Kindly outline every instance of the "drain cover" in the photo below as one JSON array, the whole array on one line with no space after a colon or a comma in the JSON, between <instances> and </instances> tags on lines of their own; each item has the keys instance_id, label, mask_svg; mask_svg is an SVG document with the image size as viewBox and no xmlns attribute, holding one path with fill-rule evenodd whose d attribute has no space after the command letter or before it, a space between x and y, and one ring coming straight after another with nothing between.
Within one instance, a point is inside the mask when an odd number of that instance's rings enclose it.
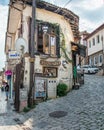
<instances>
[{"instance_id":1,"label":"drain cover","mask_svg":"<svg viewBox=\"0 0 104 130\"><path fill-rule=\"evenodd\" d=\"M55 111L51 113L49 113L49 115L50 117L59 118L63 117L67 115L67 112L63 111Z\"/></svg>"}]
</instances>

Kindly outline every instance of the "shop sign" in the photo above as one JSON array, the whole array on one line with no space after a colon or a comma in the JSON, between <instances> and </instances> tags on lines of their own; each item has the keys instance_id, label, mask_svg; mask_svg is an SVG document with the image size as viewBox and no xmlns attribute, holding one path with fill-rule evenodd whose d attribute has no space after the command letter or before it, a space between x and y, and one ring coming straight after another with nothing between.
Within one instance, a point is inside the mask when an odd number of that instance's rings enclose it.
<instances>
[{"instance_id":1,"label":"shop sign","mask_svg":"<svg viewBox=\"0 0 104 130\"><path fill-rule=\"evenodd\" d=\"M8 54L10 60L11 59L19 59L20 58L20 54L18 52L14 51L9 51L9 56Z\"/></svg>"},{"instance_id":2,"label":"shop sign","mask_svg":"<svg viewBox=\"0 0 104 130\"><path fill-rule=\"evenodd\" d=\"M5 75L7 76L12 75L12 71L11 70L7 70L6 72L5 70Z\"/></svg>"},{"instance_id":3,"label":"shop sign","mask_svg":"<svg viewBox=\"0 0 104 130\"><path fill-rule=\"evenodd\" d=\"M59 61L52 61L40 60L40 64L42 65L49 66L58 66L62 63Z\"/></svg>"}]
</instances>

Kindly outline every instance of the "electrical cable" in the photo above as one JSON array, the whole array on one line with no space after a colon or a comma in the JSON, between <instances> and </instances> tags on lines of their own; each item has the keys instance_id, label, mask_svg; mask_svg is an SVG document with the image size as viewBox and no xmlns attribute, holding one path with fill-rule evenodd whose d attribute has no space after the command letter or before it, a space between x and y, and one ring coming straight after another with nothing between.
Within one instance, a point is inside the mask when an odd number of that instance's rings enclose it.
<instances>
[{"instance_id":1,"label":"electrical cable","mask_svg":"<svg viewBox=\"0 0 104 130\"><path fill-rule=\"evenodd\" d=\"M69 0L63 7L64 8L73 0Z\"/></svg>"},{"instance_id":2,"label":"electrical cable","mask_svg":"<svg viewBox=\"0 0 104 130\"><path fill-rule=\"evenodd\" d=\"M73 0L69 0L63 7L64 8ZM61 9L59 7L55 12L57 12Z\"/></svg>"}]
</instances>

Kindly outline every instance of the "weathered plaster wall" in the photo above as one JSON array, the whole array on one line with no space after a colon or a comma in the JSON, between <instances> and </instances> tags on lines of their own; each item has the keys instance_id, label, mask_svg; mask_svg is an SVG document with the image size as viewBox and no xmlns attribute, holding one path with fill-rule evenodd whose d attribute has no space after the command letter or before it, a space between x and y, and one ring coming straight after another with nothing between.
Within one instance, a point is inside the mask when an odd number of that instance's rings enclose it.
<instances>
[{"instance_id":1,"label":"weathered plaster wall","mask_svg":"<svg viewBox=\"0 0 104 130\"><path fill-rule=\"evenodd\" d=\"M29 89L30 77L30 66L29 57L25 57L25 64L24 77L24 85L27 89L28 92Z\"/></svg>"},{"instance_id":2,"label":"weathered plaster wall","mask_svg":"<svg viewBox=\"0 0 104 130\"><path fill-rule=\"evenodd\" d=\"M74 41L73 38L74 40L71 28L69 23L67 23L69 22L65 20L64 17L59 15L52 12L47 11L43 9L36 9L36 18L39 20L46 21L52 23L56 23L60 25L62 33L64 34L65 38L65 45L67 49L67 50L70 54L69 56L71 59L71 46L70 41ZM66 68L67 69L63 68L62 64L60 66L58 70L58 77L57 81L59 82L61 79L61 82L65 82L67 85L68 83L69 89L72 87L72 64L70 63L65 65L68 67ZM27 6L23 12L23 16L24 30L23 36L26 41L28 42L28 29L27 20L30 15L31 17L31 7L28 6L28 8ZM40 58L37 56L35 60L36 61L35 64L35 71L40 71L41 73L42 69L42 66L39 64ZM65 59L61 57L61 59L60 57L61 62L61 64L64 59L65 61ZM26 68L29 68L29 64L28 65L27 63Z\"/></svg>"}]
</instances>

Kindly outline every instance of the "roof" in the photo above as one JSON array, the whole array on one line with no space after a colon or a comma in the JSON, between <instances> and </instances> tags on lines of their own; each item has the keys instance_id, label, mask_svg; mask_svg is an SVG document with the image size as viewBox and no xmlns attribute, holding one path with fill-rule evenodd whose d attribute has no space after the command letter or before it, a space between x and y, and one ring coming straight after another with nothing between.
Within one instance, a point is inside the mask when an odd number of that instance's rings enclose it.
<instances>
[{"instance_id":1,"label":"roof","mask_svg":"<svg viewBox=\"0 0 104 130\"><path fill-rule=\"evenodd\" d=\"M71 11L65 8L62 8L57 6L44 1L36 0L36 7L39 8L47 10L58 14L64 16L65 19L67 19L71 26L72 31L75 38L79 37L79 17ZM32 5L32 0L18 0L19 3L20 2L25 3L29 5ZM10 3L15 3L17 0L10 0Z\"/></svg>"},{"instance_id":2,"label":"roof","mask_svg":"<svg viewBox=\"0 0 104 130\"><path fill-rule=\"evenodd\" d=\"M85 38L86 40L93 36L95 34L103 29L104 29L104 23L101 25L91 33Z\"/></svg>"}]
</instances>

